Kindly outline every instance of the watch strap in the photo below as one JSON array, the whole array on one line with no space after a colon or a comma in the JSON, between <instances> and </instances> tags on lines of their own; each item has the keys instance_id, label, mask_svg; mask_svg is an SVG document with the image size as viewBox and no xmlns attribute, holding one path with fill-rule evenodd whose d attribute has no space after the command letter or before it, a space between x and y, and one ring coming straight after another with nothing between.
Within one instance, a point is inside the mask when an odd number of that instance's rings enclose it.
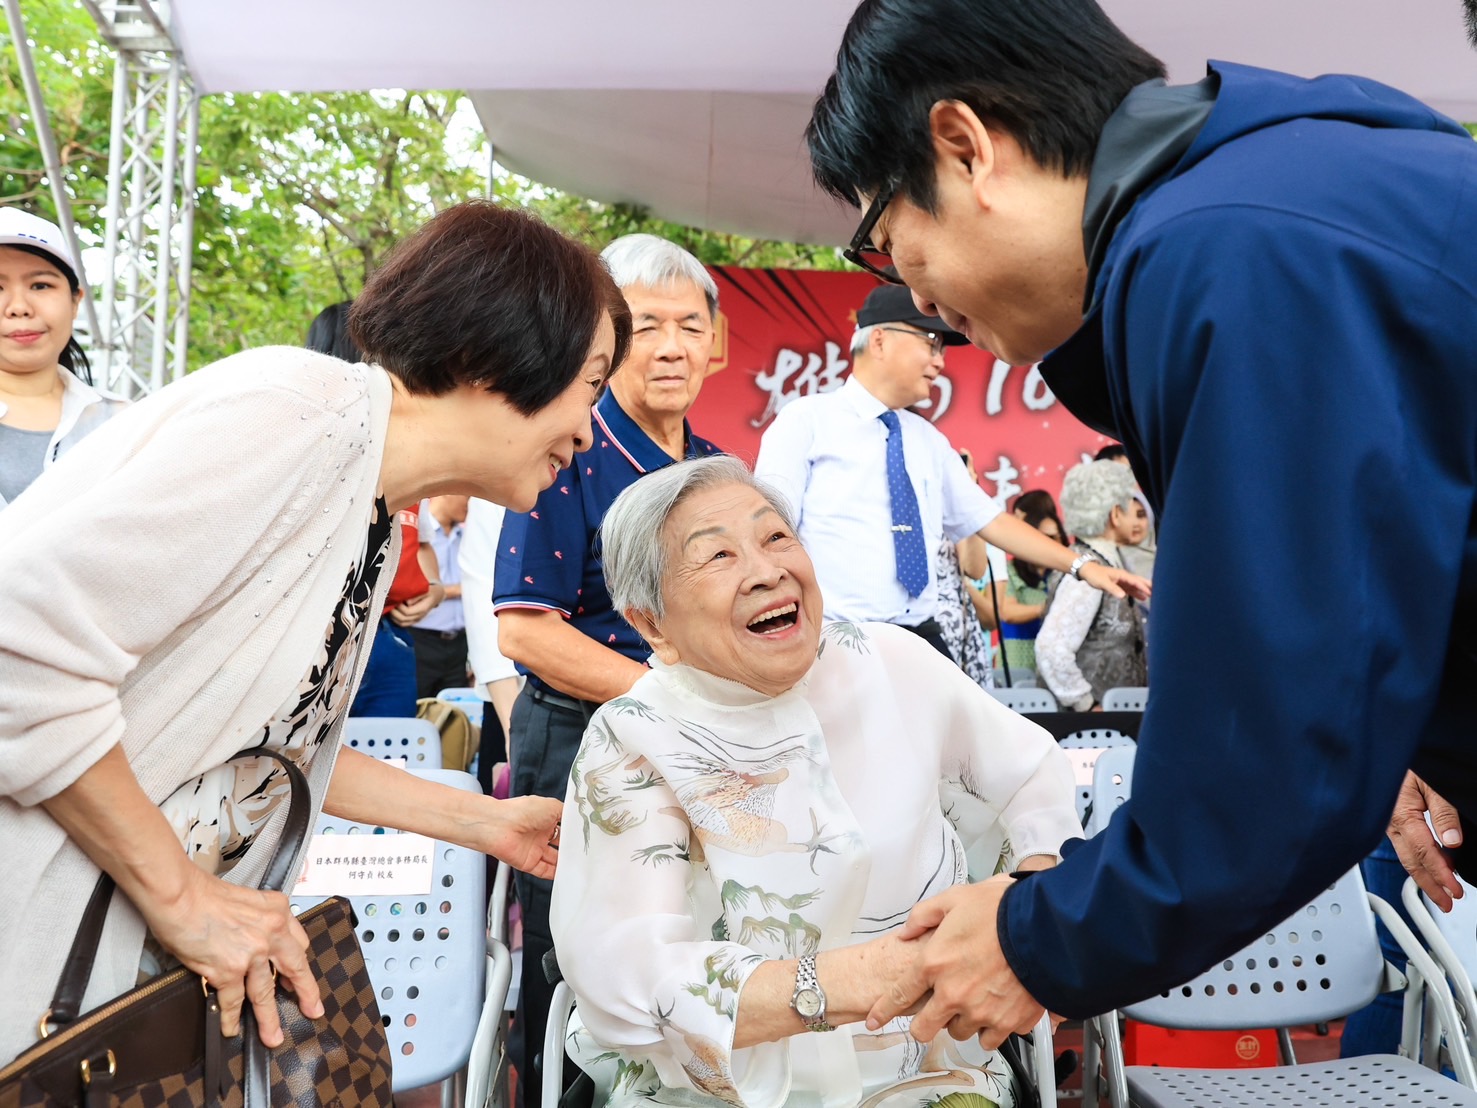
<instances>
[{"instance_id":1,"label":"watch strap","mask_svg":"<svg viewBox=\"0 0 1477 1108\"><path fill-rule=\"evenodd\" d=\"M817 959L815 955L805 955L798 960L795 987L792 995L791 1006L809 1031L824 1032L834 1030L834 1026L826 1021L826 1000L824 991L820 986L817 970ZM799 994L804 991L813 991L821 1000L821 1009L815 1016L808 1018L799 1012L797 1002Z\"/></svg>"}]
</instances>

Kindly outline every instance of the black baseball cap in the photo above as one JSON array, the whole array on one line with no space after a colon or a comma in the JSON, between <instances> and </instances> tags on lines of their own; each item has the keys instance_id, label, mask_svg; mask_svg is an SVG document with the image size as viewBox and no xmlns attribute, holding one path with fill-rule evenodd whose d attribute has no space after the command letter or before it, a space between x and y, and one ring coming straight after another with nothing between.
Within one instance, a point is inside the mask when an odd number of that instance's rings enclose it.
<instances>
[{"instance_id":1,"label":"black baseball cap","mask_svg":"<svg viewBox=\"0 0 1477 1108\"><path fill-rule=\"evenodd\" d=\"M944 344L952 346L966 345L970 342L966 336L948 327L940 317L925 314L919 310L913 300L911 292L906 286L879 284L865 299L856 316L857 328L861 328L890 323L901 323L940 335Z\"/></svg>"}]
</instances>

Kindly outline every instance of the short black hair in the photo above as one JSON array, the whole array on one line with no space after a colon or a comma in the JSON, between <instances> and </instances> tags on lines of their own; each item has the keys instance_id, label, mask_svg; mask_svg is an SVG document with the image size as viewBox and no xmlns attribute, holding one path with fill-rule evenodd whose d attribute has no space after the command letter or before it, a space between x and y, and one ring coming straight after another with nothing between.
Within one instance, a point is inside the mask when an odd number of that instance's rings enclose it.
<instances>
[{"instance_id":1,"label":"short black hair","mask_svg":"<svg viewBox=\"0 0 1477 1108\"><path fill-rule=\"evenodd\" d=\"M1093 461L1125 459L1128 457L1127 450L1121 443L1110 443L1101 448L1094 456Z\"/></svg>"},{"instance_id":2,"label":"short black hair","mask_svg":"<svg viewBox=\"0 0 1477 1108\"><path fill-rule=\"evenodd\" d=\"M58 357L58 362L90 386L94 383L88 357L73 334ZM23 244L9 244L9 246L40 258L55 266L67 282L74 299L81 286L78 274L68 265L48 250Z\"/></svg>"},{"instance_id":3,"label":"short black hair","mask_svg":"<svg viewBox=\"0 0 1477 1108\"><path fill-rule=\"evenodd\" d=\"M1093 0L863 0L846 27L834 71L815 105L806 133L815 179L822 189L856 207L859 193L874 195L890 185L917 207L933 212L936 182L928 116L935 102L955 99L1012 136L1039 165L1068 177L1085 175L1090 168L1100 132L1109 117L1136 84L1166 75L1163 64L1124 35Z\"/></svg>"},{"instance_id":4,"label":"short black hair","mask_svg":"<svg viewBox=\"0 0 1477 1108\"><path fill-rule=\"evenodd\" d=\"M1066 529L1062 522L1056 505L1050 494L1044 490L1030 490L1020 494L1013 506L1012 511L1019 514L1023 521L1033 528L1040 530L1040 524L1048 519L1056 523L1059 543L1064 546L1068 545ZM1041 567L1018 557L1013 561L1018 574L1028 587L1040 588L1046 579L1047 571Z\"/></svg>"},{"instance_id":5,"label":"short black hair","mask_svg":"<svg viewBox=\"0 0 1477 1108\"><path fill-rule=\"evenodd\" d=\"M378 363L401 380L410 393L442 395L464 383L500 393L519 412L531 416L558 397L578 375L604 317L611 317L617 338L610 373L620 365L631 344L631 316L625 300L598 255L524 211L478 199L447 208L397 246L385 263L373 274L349 311L349 332L367 361Z\"/></svg>"},{"instance_id":6,"label":"short black hair","mask_svg":"<svg viewBox=\"0 0 1477 1108\"><path fill-rule=\"evenodd\" d=\"M350 363L356 363L363 360L359 349L350 336L348 328L349 312L352 306L352 301L345 300L329 306L321 311L311 324L304 344L308 349L333 356Z\"/></svg>"}]
</instances>

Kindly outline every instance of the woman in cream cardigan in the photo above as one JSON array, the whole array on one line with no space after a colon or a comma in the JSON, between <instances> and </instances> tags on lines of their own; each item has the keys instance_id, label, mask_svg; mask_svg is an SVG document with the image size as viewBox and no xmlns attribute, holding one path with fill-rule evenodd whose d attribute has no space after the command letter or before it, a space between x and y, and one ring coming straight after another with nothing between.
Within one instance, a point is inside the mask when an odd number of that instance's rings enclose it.
<instances>
[{"instance_id":1,"label":"woman in cream cardigan","mask_svg":"<svg viewBox=\"0 0 1477 1108\"><path fill-rule=\"evenodd\" d=\"M177 962L202 975L221 995L224 1031L235 1034L243 1001L254 1005L264 1043L281 1042L272 981L280 973L312 1018L322 1010L304 955L306 939L282 896L254 889L284 813L285 782L268 758L225 761L243 748L278 748L304 768L317 810L455 841L546 877L553 872L559 803L538 797L505 802L432 784L339 745L343 721L361 668L398 552L393 513L439 492L472 494L524 511L591 440L590 403L629 345L630 321L623 299L594 254L520 212L477 202L445 211L400 246L358 297L350 326L369 364L354 365L292 347L246 351L204 369L133 405L72 450L0 514L0 841L8 869L0 911L0 1061L31 1044L100 867L124 893L114 901L83 1010L132 987L140 975Z\"/></svg>"}]
</instances>

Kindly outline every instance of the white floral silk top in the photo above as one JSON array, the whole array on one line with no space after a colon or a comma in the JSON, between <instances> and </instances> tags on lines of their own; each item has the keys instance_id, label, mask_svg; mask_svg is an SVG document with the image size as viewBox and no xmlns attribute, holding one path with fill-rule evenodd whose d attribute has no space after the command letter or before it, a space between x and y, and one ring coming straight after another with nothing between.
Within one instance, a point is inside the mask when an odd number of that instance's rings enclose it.
<instances>
[{"instance_id":1,"label":"white floral silk top","mask_svg":"<svg viewBox=\"0 0 1477 1108\"><path fill-rule=\"evenodd\" d=\"M912 1041L904 1017L872 1034L861 1023L736 1050L731 1046L744 983L757 964L862 942L900 927L919 900L1033 854L1057 854L1064 839L1079 836L1069 761L1046 731L1001 706L917 635L889 624L828 624L815 664L799 685L775 698L689 667L661 665L594 715L574 765L565 805L561 859L552 897L551 926L562 969L579 1001L570 1049L611 1091L611 1102L770 1106L1010 1105L1009 1077L998 1057L940 1034L930 1047Z\"/></svg>"}]
</instances>

